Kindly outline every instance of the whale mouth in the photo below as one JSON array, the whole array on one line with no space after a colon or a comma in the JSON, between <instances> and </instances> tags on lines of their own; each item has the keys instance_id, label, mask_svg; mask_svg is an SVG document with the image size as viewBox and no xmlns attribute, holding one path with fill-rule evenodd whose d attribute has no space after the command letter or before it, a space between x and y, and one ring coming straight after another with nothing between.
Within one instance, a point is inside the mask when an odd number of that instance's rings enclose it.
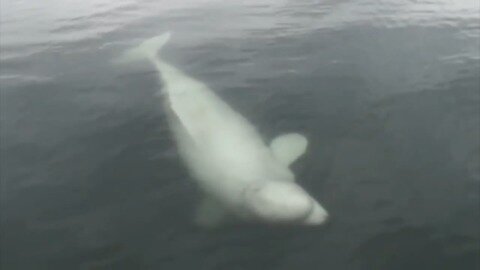
<instances>
[{"instance_id":1,"label":"whale mouth","mask_svg":"<svg viewBox=\"0 0 480 270\"><path fill-rule=\"evenodd\" d=\"M247 187L244 191L245 204L250 213L256 218L262 221L272 223L302 223L314 214L315 206L316 202L300 187L294 183L276 182L263 182L261 183L255 183L254 185Z\"/></svg>"},{"instance_id":2,"label":"whale mouth","mask_svg":"<svg viewBox=\"0 0 480 270\"><path fill-rule=\"evenodd\" d=\"M313 206L311 210L307 216L306 216L302 222L305 225L320 225L324 224L329 221L330 217L328 213L319 203L312 199L313 203Z\"/></svg>"}]
</instances>

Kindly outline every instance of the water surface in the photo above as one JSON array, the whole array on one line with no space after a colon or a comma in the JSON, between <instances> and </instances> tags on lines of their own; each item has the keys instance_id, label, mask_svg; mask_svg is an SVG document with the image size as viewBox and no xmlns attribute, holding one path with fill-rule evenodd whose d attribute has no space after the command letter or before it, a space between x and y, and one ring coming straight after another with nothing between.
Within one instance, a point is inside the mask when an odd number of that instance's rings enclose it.
<instances>
[{"instance_id":1,"label":"water surface","mask_svg":"<svg viewBox=\"0 0 480 270\"><path fill-rule=\"evenodd\" d=\"M479 2L474 0L408 1L241 1L232 4L213 0L191 1L70 1L52 0L44 1L0 0L0 80L1 212L0 233L1 269L334 269L475 269L479 268L480 240L480 103ZM332 223L321 228L286 228L240 225L207 232L192 225L191 216L197 198L195 189L177 155L156 91L160 88L153 67L141 63L128 67L113 66L110 60L129 47L168 30L175 34L161 56L186 72L208 84L233 107L252 121L268 141L281 132L299 131L310 139L309 153L293 166L299 182L332 213Z\"/></svg>"}]
</instances>

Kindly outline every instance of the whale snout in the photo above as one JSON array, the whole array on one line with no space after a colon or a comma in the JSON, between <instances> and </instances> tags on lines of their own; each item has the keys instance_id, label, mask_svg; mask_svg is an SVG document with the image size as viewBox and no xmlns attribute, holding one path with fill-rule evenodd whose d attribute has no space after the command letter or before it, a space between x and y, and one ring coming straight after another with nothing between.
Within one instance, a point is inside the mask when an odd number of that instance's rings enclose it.
<instances>
[{"instance_id":1,"label":"whale snout","mask_svg":"<svg viewBox=\"0 0 480 270\"><path fill-rule=\"evenodd\" d=\"M304 219L303 224L308 225L321 225L327 222L330 218L328 213L318 202L314 202L314 205L312 210L306 218Z\"/></svg>"},{"instance_id":2,"label":"whale snout","mask_svg":"<svg viewBox=\"0 0 480 270\"><path fill-rule=\"evenodd\" d=\"M324 222L328 216L323 208L318 208L318 203L313 200L303 189L294 183L286 182L261 182L263 183L253 185L246 189L244 194L247 207L255 217L263 221L277 223L293 223L320 224Z\"/></svg>"}]
</instances>

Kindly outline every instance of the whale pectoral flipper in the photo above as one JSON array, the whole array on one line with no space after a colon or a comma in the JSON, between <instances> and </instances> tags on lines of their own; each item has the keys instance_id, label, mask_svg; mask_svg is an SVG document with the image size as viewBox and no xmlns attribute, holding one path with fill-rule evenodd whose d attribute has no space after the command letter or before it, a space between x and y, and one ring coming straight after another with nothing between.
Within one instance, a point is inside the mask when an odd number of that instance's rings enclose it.
<instances>
[{"instance_id":1,"label":"whale pectoral flipper","mask_svg":"<svg viewBox=\"0 0 480 270\"><path fill-rule=\"evenodd\" d=\"M207 196L205 196L201 201L196 210L194 222L198 225L204 227L208 227L212 228L222 224L228 214L227 210L218 202L214 199Z\"/></svg>"},{"instance_id":2,"label":"whale pectoral flipper","mask_svg":"<svg viewBox=\"0 0 480 270\"><path fill-rule=\"evenodd\" d=\"M303 135L296 133L291 133L289 134L281 135L277 137L271 142L270 147L271 150L276 159L285 165L288 166L296 160L305 153L308 143L307 139Z\"/></svg>"}]
</instances>

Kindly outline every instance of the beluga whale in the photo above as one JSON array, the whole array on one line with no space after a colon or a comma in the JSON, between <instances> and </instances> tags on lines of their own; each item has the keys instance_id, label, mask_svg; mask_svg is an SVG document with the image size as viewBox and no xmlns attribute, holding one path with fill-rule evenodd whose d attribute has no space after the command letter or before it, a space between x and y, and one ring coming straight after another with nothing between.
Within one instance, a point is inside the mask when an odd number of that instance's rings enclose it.
<instances>
[{"instance_id":1,"label":"beluga whale","mask_svg":"<svg viewBox=\"0 0 480 270\"><path fill-rule=\"evenodd\" d=\"M167 118L180 155L202 194L201 200L195 212L194 219L195 223L204 227L217 227L234 217L243 221L273 224L288 224L319 225L325 223L328 218L328 213L308 192L295 182L295 177L289 166L306 152L308 142L305 137L296 133L284 134L274 138L268 146L251 123L219 97L204 83L186 74L172 65L162 60L158 55L163 46L169 41L171 34L168 32L144 41L139 45L126 51L118 60L122 63L138 60L148 60L157 70L162 84L160 95L164 102Z\"/></svg>"}]
</instances>

